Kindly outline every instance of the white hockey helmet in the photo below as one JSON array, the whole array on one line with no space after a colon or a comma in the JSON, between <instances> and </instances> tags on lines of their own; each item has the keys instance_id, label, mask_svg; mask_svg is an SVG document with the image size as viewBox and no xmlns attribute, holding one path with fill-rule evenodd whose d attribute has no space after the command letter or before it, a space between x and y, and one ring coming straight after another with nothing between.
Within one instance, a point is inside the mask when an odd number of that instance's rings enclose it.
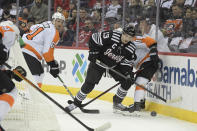
<instances>
[{"instance_id":1,"label":"white hockey helmet","mask_svg":"<svg viewBox=\"0 0 197 131\"><path fill-rule=\"evenodd\" d=\"M65 18L63 14L58 12L55 12L52 17L53 20L60 19L64 21L65 21Z\"/></svg>"},{"instance_id":2,"label":"white hockey helmet","mask_svg":"<svg viewBox=\"0 0 197 131\"><path fill-rule=\"evenodd\" d=\"M13 22L8 20L9 21L4 21L0 23L0 26L8 26L12 28L15 32L17 36L18 35L19 37L20 33L20 32L17 26L16 25L15 26Z\"/></svg>"}]
</instances>

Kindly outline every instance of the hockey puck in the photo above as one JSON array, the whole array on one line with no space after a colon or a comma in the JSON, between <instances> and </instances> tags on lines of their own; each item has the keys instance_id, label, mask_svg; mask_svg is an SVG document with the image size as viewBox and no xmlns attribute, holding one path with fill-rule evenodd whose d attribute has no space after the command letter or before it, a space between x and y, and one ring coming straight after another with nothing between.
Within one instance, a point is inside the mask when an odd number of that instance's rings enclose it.
<instances>
[{"instance_id":1,"label":"hockey puck","mask_svg":"<svg viewBox=\"0 0 197 131\"><path fill-rule=\"evenodd\" d=\"M152 111L151 114L151 116L155 117L157 114L157 112L156 111Z\"/></svg>"},{"instance_id":2,"label":"hockey puck","mask_svg":"<svg viewBox=\"0 0 197 131\"><path fill-rule=\"evenodd\" d=\"M69 103L67 104L72 104L74 102L71 100L66 101Z\"/></svg>"}]
</instances>

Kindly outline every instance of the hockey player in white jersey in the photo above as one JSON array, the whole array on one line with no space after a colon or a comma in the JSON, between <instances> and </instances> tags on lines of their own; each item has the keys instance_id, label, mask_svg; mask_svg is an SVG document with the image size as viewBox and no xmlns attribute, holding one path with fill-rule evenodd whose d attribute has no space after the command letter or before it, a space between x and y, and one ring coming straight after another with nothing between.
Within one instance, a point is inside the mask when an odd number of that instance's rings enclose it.
<instances>
[{"instance_id":1,"label":"hockey player in white jersey","mask_svg":"<svg viewBox=\"0 0 197 131\"><path fill-rule=\"evenodd\" d=\"M44 72L43 68L41 64L41 60L44 59L50 67L50 74L54 77L56 78L59 73L59 66L57 62L55 61L54 56L54 46L57 45L57 44L59 40L60 39L58 29L59 31L62 25L63 27L64 20L65 22L65 18L62 13L57 12L53 14L52 19L52 23L51 21L47 21L40 24L38 24L31 26L30 31L30 33L24 34L22 38L25 43L25 45L23 49L22 49L25 59L30 70L34 78L40 87L41 87L43 78L44 76Z\"/></svg>"},{"instance_id":2,"label":"hockey player in white jersey","mask_svg":"<svg viewBox=\"0 0 197 131\"><path fill-rule=\"evenodd\" d=\"M136 52L137 58L134 62L134 66L138 71L138 69L142 69L138 74L137 72L135 79L136 87L134 95L134 104L130 105L128 109L130 113L132 113L136 111L140 111L140 110L145 108L145 90L139 86L142 85L143 87L147 87L146 86L151 80L156 71L157 71L159 63L160 60L158 56L157 45L156 41L148 36L144 37L138 36L140 37L136 37L135 41L132 42L136 45Z\"/></svg>"},{"instance_id":3,"label":"hockey player in white jersey","mask_svg":"<svg viewBox=\"0 0 197 131\"><path fill-rule=\"evenodd\" d=\"M12 79L14 79L20 82L23 80L16 75L10 70L5 70L3 64L8 60L9 56L9 51L11 47L15 44L15 41L17 37L19 34L19 29L10 21L5 21L0 23L0 84L0 123L1 125L1 122L10 110L14 103L16 99L17 94L17 90L14 83L13 83ZM20 66L19 66L14 69L24 76L26 76L26 71ZM4 129L0 126L0 131L4 131Z\"/></svg>"}]
</instances>

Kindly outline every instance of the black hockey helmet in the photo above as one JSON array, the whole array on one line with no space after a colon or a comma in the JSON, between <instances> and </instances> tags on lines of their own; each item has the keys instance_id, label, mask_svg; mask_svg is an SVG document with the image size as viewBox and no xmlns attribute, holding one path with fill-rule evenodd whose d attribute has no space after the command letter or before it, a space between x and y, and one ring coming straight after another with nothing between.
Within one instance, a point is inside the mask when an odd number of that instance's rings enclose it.
<instances>
[{"instance_id":1,"label":"black hockey helmet","mask_svg":"<svg viewBox=\"0 0 197 131\"><path fill-rule=\"evenodd\" d=\"M131 36L135 36L135 26L133 24L130 24L126 25L123 29L123 33L125 33Z\"/></svg>"}]
</instances>

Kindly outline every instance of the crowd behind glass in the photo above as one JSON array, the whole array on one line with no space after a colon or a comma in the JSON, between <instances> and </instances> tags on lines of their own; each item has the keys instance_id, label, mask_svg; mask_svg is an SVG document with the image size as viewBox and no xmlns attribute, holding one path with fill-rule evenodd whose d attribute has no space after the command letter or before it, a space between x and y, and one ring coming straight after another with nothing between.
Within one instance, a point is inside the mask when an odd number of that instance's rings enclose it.
<instances>
[{"instance_id":1,"label":"crowd behind glass","mask_svg":"<svg viewBox=\"0 0 197 131\"><path fill-rule=\"evenodd\" d=\"M58 46L80 47L88 47L88 41L92 33L102 31L113 29L117 29L125 25L125 24L132 23L136 25L137 33L140 35L151 35L154 31L154 38L156 30L155 25L158 25L157 36L156 41L165 45L158 50L161 52L170 52L193 53L197 53L197 0L53 0L19 0L19 3L17 5L17 0L0 0L0 19L4 20L8 19L16 23L18 19L18 26L21 32L21 36L25 33L29 31L31 25L41 23L45 21L49 20L48 14L50 16L55 12L60 12L65 16L66 20L62 29L60 33L61 40L59 41ZM146 19L146 24L140 24L140 21ZM159 15L159 21L155 20ZM17 12L19 12L19 17L17 17ZM79 15L76 14L79 9ZM80 5L76 3L80 1ZM158 1L161 4L157 4ZM50 10L50 15L49 12L49 8Z\"/></svg>"}]
</instances>

